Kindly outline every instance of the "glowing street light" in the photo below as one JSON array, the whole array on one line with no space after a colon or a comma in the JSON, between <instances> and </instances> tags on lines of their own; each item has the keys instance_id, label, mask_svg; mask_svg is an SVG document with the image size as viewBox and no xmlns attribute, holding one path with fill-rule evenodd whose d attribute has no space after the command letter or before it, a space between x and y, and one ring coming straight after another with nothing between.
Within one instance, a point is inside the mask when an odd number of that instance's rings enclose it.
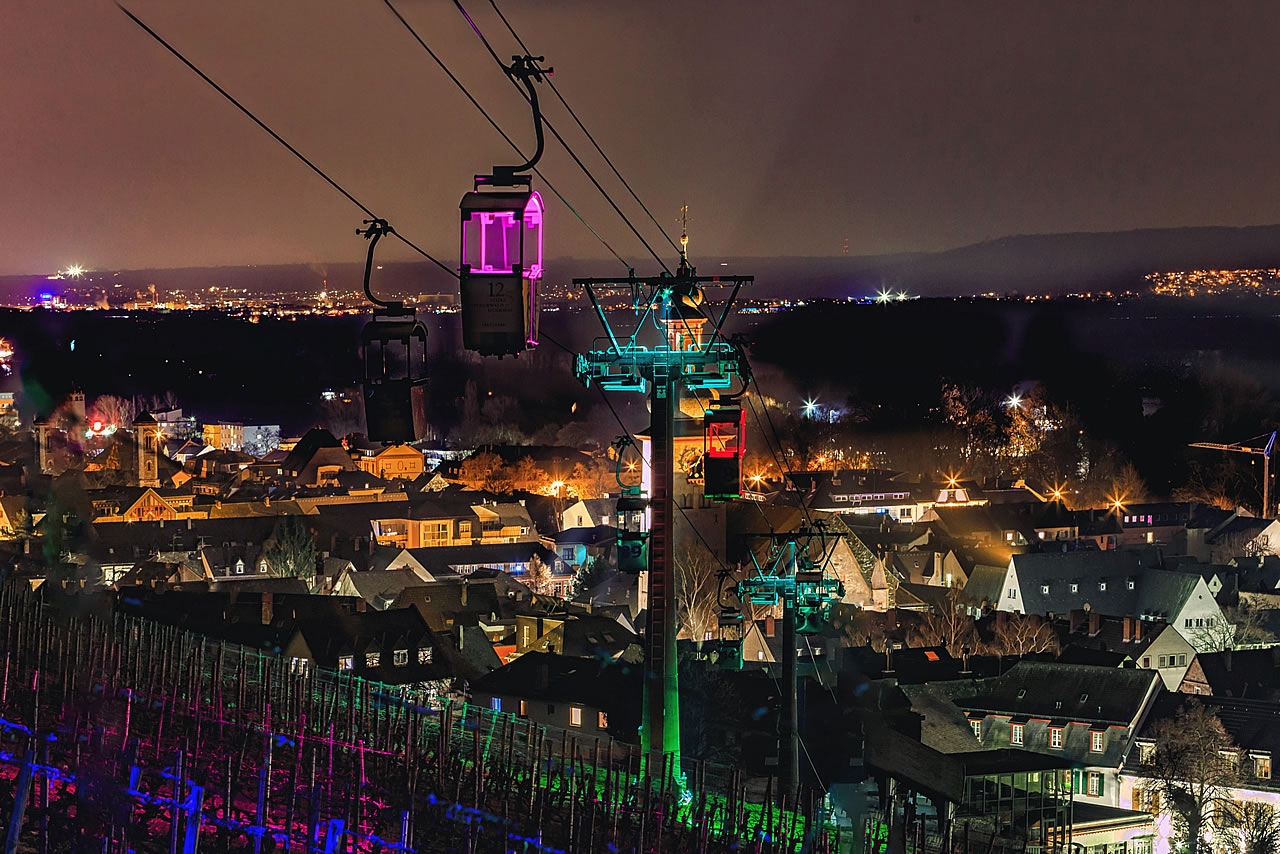
<instances>
[{"instance_id":1,"label":"glowing street light","mask_svg":"<svg viewBox=\"0 0 1280 854\"><path fill-rule=\"evenodd\" d=\"M897 301L904 301L908 299L908 293L905 291L899 291L896 296Z\"/></svg>"},{"instance_id":2,"label":"glowing street light","mask_svg":"<svg viewBox=\"0 0 1280 854\"><path fill-rule=\"evenodd\" d=\"M1006 398L1006 405L1010 408L1018 408L1022 402L1022 398L1018 393L1013 393Z\"/></svg>"},{"instance_id":3,"label":"glowing street light","mask_svg":"<svg viewBox=\"0 0 1280 854\"><path fill-rule=\"evenodd\" d=\"M550 486L554 493L559 496L561 490L564 486L564 482L559 480L551 482Z\"/></svg>"},{"instance_id":4,"label":"glowing street light","mask_svg":"<svg viewBox=\"0 0 1280 854\"><path fill-rule=\"evenodd\" d=\"M812 399L806 399L804 402L804 410L806 417L811 417L816 409L817 403L816 397Z\"/></svg>"},{"instance_id":5,"label":"glowing street light","mask_svg":"<svg viewBox=\"0 0 1280 854\"><path fill-rule=\"evenodd\" d=\"M876 299L877 302L883 304L887 303L894 299L894 295L890 290L882 288L877 294Z\"/></svg>"},{"instance_id":6,"label":"glowing street light","mask_svg":"<svg viewBox=\"0 0 1280 854\"><path fill-rule=\"evenodd\" d=\"M78 278L82 277L84 273L84 269L81 265L73 264L68 267L63 273L66 277L73 278Z\"/></svg>"}]
</instances>

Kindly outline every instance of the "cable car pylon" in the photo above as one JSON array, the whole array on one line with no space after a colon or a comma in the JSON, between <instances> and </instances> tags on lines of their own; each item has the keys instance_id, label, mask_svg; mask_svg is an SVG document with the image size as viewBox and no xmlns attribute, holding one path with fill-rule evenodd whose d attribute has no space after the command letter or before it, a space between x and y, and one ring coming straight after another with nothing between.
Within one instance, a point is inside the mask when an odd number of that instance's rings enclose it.
<instances>
[{"instance_id":1,"label":"cable car pylon","mask_svg":"<svg viewBox=\"0 0 1280 854\"><path fill-rule=\"evenodd\" d=\"M645 635L645 662L641 738L641 749L651 773L670 771L681 778L679 705L674 584L675 461L674 456L675 419L682 387L693 391L729 389L736 378L744 383L750 374L742 350L724 335L724 324L742 285L755 281L753 276L698 276L682 251L677 273L652 277L574 278L574 284L583 287L605 332L587 352L577 355L575 371L585 385L598 384L603 391L642 393L649 397L651 449L647 484L648 536L642 541L647 553L648 620ZM716 434L708 443L719 451L715 499L725 499L740 494L742 447L738 419L727 417L707 424ZM601 294L623 296L636 323L628 334L615 330L601 304ZM733 286L717 321L703 311L703 285ZM630 514L645 496L634 491L623 496Z\"/></svg>"}]
</instances>

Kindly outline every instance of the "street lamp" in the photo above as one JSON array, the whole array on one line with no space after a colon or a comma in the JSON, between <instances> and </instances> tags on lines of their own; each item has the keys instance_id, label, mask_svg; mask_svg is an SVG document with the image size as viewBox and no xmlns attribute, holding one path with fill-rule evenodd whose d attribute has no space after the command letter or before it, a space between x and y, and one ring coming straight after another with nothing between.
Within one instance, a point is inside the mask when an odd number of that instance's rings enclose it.
<instances>
[{"instance_id":1,"label":"street lamp","mask_svg":"<svg viewBox=\"0 0 1280 854\"><path fill-rule=\"evenodd\" d=\"M1006 398L1006 405L1010 408L1018 408L1022 401L1022 397L1015 392L1010 395Z\"/></svg>"}]
</instances>

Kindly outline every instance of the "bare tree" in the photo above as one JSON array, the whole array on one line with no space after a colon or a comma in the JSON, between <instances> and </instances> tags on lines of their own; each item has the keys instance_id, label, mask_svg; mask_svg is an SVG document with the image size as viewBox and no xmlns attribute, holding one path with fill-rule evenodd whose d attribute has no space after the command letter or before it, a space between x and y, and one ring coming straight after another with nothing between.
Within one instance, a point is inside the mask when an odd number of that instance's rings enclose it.
<instances>
[{"instance_id":1,"label":"bare tree","mask_svg":"<svg viewBox=\"0 0 1280 854\"><path fill-rule=\"evenodd\" d=\"M521 580L535 595L552 596L554 591L551 568L536 554L531 557L527 572Z\"/></svg>"},{"instance_id":2,"label":"bare tree","mask_svg":"<svg viewBox=\"0 0 1280 854\"><path fill-rule=\"evenodd\" d=\"M1231 818L1232 834L1241 854L1273 854L1280 849L1280 816L1271 804L1260 802L1245 802L1234 806Z\"/></svg>"},{"instance_id":3,"label":"bare tree","mask_svg":"<svg viewBox=\"0 0 1280 854\"><path fill-rule=\"evenodd\" d=\"M943 601L908 632L908 645L914 647L945 647L950 655L957 658L975 652L979 647L980 641L973 618L962 601L958 588L952 588Z\"/></svg>"},{"instance_id":4,"label":"bare tree","mask_svg":"<svg viewBox=\"0 0 1280 854\"><path fill-rule=\"evenodd\" d=\"M102 420L104 423L118 427L127 427L131 425L137 416L137 409L132 401L113 395L99 395L94 402L92 412L92 417Z\"/></svg>"},{"instance_id":5,"label":"bare tree","mask_svg":"<svg viewBox=\"0 0 1280 854\"><path fill-rule=\"evenodd\" d=\"M1196 629L1192 638L1193 644L1198 650L1217 651L1240 648L1253 644L1266 643L1275 640L1275 636L1266 626L1268 613L1243 596L1238 606L1222 608L1222 618L1213 620L1213 625L1207 625Z\"/></svg>"},{"instance_id":6,"label":"bare tree","mask_svg":"<svg viewBox=\"0 0 1280 854\"><path fill-rule=\"evenodd\" d=\"M718 627L720 579L717 565L713 557L702 543L688 542L677 551L675 562L675 593L677 617L680 627L680 636L699 641L706 639L709 633L713 636Z\"/></svg>"},{"instance_id":7,"label":"bare tree","mask_svg":"<svg viewBox=\"0 0 1280 854\"><path fill-rule=\"evenodd\" d=\"M997 615L993 630L992 651L1002 655L1020 655L1042 653L1056 653L1059 649L1059 638L1048 621L1036 615L1009 614L1000 611Z\"/></svg>"},{"instance_id":8,"label":"bare tree","mask_svg":"<svg viewBox=\"0 0 1280 854\"><path fill-rule=\"evenodd\" d=\"M1207 849L1202 834L1207 821L1224 816L1229 803L1229 790L1239 782L1238 749L1216 715L1197 701L1189 700L1173 717L1160 720L1151 731L1157 744L1151 762L1147 767L1154 778L1155 786L1172 815L1174 834L1181 839L1183 848L1189 854L1196 854Z\"/></svg>"}]
</instances>

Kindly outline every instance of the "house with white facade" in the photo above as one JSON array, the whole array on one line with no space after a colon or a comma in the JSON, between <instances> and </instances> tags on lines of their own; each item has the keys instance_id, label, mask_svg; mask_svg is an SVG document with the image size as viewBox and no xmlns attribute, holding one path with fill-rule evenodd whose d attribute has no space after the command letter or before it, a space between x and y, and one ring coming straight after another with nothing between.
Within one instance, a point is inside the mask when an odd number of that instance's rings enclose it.
<instances>
[{"instance_id":1,"label":"house with white facade","mask_svg":"<svg viewBox=\"0 0 1280 854\"><path fill-rule=\"evenodd\" d=\"M1155 833L1153 818L1128 806L1120 776L1132 742L1155 698L1162 693L1162 682L1155 672L1147 670L1022 660L998 678L935 682L901 688L912 701L912 708L924 716L923 727L933 726L931 719L956 716L942 704L944 699L962 714L983 750L1015 749L1059 757L1070 762L1076 814L1073 839L1091 852L1149 852L1147 845Z\"/></svg>"},{"instance_id":2,"label":"house with white facade","mask_svg":"<svg viewBox=\"0 0 1280 854\"><path fill-rule=\"evenodd\" d=\"M1165 694L1157 698L1134 740L1120 775L1120 802L1132 810L1148 812L1156 818L1153 854L1167 854L1171 849L1172 818L1167 803L1163 803L1149 768L1159 744L1154 733L1159 722L1173 718L1188 701L1202 703L1215 713L1237 749L1231 759L1238 768L1238 783L1227 790L1221 800L1211 806L1206 828L1207 851L1239 850L1229 817L1247 803L1263 804L1280 811L1280 786L1273 780L1272 763L1280 748L1280 704L1218 697L1197 697L1190 700L1186 694Z\"/></svg>"},{"instance_id":3,"label":"house with white facade","mask_svg":"<svg viewBox=\"0 0 1280 854\"><path fill-rule=\"evenodd\" d=\"M1165 621L1198 650L1217 648L1214 637L1222 635L1223 613L1201 574L1159 570L1159 554L1154 550L1114 550L1015 554L1011 557L998 610L1046 616L1082 611L1115 617L1135 615L1141 619Z\"/></svg>"}]
</instances>

